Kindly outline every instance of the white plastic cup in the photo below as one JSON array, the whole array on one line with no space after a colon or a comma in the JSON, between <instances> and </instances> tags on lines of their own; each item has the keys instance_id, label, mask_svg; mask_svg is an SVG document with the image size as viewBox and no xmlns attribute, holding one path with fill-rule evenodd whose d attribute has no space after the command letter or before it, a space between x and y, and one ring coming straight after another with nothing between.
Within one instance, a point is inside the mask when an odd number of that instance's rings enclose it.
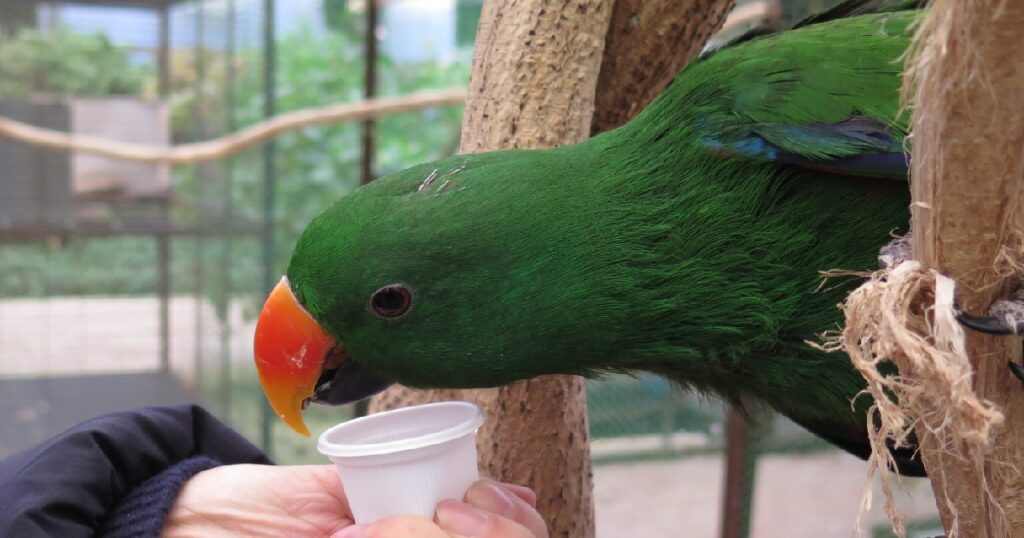
<instances>
[{"instance_id":1,"label":"white plastic cup","mask_svg":"<svg viewBox=\"0 0 1024 538\"><path fill-rule=\"evenodd\" d=\"M412 514L432 519L437 504L444 499L461 500L471 484L479 478L475 434L484 421L480 407L468 402L452 401L408 407L351 420L328 429L318 438L317 449L336 465L356 524L370 523L393 515Z\"/></svg>"}]
</instances>

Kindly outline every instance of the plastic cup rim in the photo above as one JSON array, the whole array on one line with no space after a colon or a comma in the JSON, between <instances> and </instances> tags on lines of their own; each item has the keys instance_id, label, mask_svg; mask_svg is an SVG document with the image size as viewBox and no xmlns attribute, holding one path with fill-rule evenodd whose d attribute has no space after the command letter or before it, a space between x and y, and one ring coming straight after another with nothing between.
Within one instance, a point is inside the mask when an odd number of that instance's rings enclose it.
<instances>
[{"instance_id":1,"label":"plastic cup rim","mask_svg":"<svg viewBox=\"0 0 1024 538\"><path fill-rule=\"evenodd\" d=\"M358 418L333 426L322 433L318 438L317 449L324 456L340 458L353 458L385 455L415 450L433 446L462 437L477 430L484 422L482 410L474 403L463 401L446 401L407 407ZM432 407L459 407L470 408L475 411L474 415L470 418L450 427L438 431L412 437L376 443L347 444L331 442L327 438L335 431L384 417L405 414Z\"/></svg>"}]
</instances>

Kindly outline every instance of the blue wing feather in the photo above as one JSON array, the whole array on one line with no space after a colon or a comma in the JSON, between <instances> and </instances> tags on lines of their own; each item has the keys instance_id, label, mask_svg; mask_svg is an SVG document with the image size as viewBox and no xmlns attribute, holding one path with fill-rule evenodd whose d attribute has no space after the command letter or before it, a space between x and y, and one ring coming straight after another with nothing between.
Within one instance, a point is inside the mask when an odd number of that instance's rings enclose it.
<instances>
[{"instance_id":1,"label":"blue wing feather","mask_svg":"<svg viewBox=\"0 0 1024 538\"><path fill-rule=\"evenodd\" d=\"M904 151L902 137L894 134L889 126L879 121L857 115L835 124L782 125L778 124L756 124L751 127L748 135L727 143L708 138L704 138L705 145L714 152L731 157L737 156L759 161L769 161L843 175L905 179L908 173L909 155Z\"/></svg>"}]
</instances>

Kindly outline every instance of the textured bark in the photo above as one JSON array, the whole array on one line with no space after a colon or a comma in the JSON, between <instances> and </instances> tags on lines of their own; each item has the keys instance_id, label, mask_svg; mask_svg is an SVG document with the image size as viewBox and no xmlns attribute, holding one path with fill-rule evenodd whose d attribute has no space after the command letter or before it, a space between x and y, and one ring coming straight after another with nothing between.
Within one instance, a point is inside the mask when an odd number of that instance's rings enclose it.
<instances>
[{"instance_id":1,"label":"textured bark","mask_svg":"<svg viewBox=\"0 0 1024 538\"><path fill-rule=\"evenodd\" d=\"M1021 204L1024 194L1024 113L1019 96L1024 95L1024 63L1010 43L1019 42L1020 28L1024 26L1024 1L940 0L934 3L923 30L930 32L921 51L916 80L912 195L915 258L957 280L957 297L965 311L983 315L993 300L1003 296L1020 282L1003 278L1006 272L997 270L999 254L1008 248L1019 262L1024 218ZM954 513L958 515L959 536L977 538L1024 536L1024 477L1020 468L1024 458L1024 390L1006 368L1007 362L1021 360L1020 338L987 336L967 330L967 349L975 374L973 383L976 394L999 405L1006 422L995 430L990 454L986 454L983 472L948 455L938 467L935 449L940 440L925 435L923 455L936 492L949 492L953 507L938 503L949 536Z\"/></svg>"},{"instance_id":2,"label":"textured bark","mask_svg":"<svg viewBox=\"0 0 1024 538\"><path fill-rule=\"evenodd\" d=\"M469 153L508 148L545 148L577 142L589 136L594 107L594 96L613 0L519 0L507 2L491 1L485 3L479 26L474 53L473 67L463 123L462 153Z\"/></svg>"},{"instance_id":3,"label":"textured bark","mask_svg":"<svg viewBox=\"0 0 1024 538\"><path fill-rule=\"evenodd\" d=\"M733 5L734 0L616 0L599 77L592 133L596 134L622 125L638 113L658 95L689 60L699 53L706 41L721 27Z\"/></svg>"}]
</instances>

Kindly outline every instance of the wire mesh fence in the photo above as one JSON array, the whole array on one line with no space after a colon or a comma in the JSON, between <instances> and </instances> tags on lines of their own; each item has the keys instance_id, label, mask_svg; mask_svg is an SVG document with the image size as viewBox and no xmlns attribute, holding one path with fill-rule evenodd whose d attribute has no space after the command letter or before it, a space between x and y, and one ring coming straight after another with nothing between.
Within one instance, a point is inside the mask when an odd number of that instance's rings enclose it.
<instances>
[{"instance_id":1,"label":"wire mesh fence","mask_svg":"<svg viewBox=\"0 0 1024 538\"><path fill-rule=\"evenodd\" d=\"M281 463L321 462L311 443L276 425L266 406L251 360L254 319L268 286L282 273L298 233L328 203L362 183L364 127L354 122L299 130L230 158L197 165L139 164L81 153L56 151L0 138L0 436L0 456L38 442L68 426L107 411L143 405L198 402L272 452ZM312 106L358 101L366 97L367 11L374 4L358 0L141 0L45 2L6 0L0 6L0 116L60 131L156 145L205 140L252 124L270 115ZM678 462L680 469L655 467L655 480L675 471L679 482L702 492L711 509L683 509L687 493L677 491L651 508L685 518L683 524L662 518L669 536L695 521L717 533L722 476L705 472L722 467L727 417L721 402L680 391L660 377L613 375L587 384L593 451L598 467L598 503L605 488L651 488L630 479L645 473L643 460ZM371 33L378 42L374 91L383 97L466 84L480 0L394 0L379 3L379 20ZM438 107L375 119L371 171L377 177L457 152L461 114L458 107ZM767 414L757 415L756 454L770 454L767 467L757 464L757 488L775 487L780 479L762 476L791 460L801 461L801 484L826 483L829 464L862 471L860 462L825 450L825 444L791 423ZM637 536L607 499L608 509L598 511L601 536ZM820 509L821 518L848 532L859 496ZM312 408L306 418L315 432L352 415L348 408ZM785 526L785 510L771 505L771 492L752 497L773 507L767 517L756 510L752 529ZM820 525L804 534L786 531L785 536L822 536Z\"/></svg>"}]
</instances>

